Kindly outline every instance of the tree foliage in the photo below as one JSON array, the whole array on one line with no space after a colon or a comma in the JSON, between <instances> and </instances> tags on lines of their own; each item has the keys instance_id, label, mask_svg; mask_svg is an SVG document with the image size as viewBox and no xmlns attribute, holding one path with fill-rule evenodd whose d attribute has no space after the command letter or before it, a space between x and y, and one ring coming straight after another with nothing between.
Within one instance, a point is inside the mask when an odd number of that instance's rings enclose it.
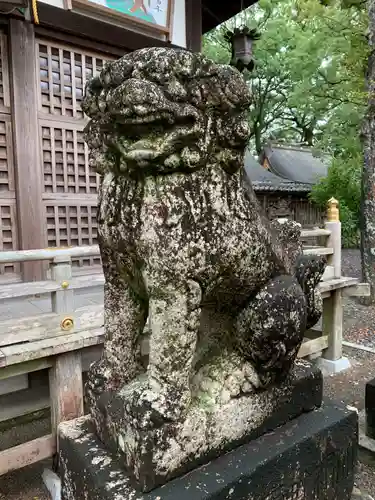
<instances>
[{"instance_id":1,"label":"tree foliage","mask_svg":"<svg viewBox=\"0 0 375 500\"><path fill-rule=\"evenodd\" d=\"M325 204L329 197L336 196L341 204L345 235L348 243L353 243L357 236L360 174L362 163L362 149L360 133L365 106L366 96L364 84L368 53L366 36L368 19L364 3L358 0L260 0L256 5L207 35L204 41L204 53L218 62L227 63L230 59L230 49L224 38L225 30L244 24L261 32L262 38L254 44L256 66L253 72L244 74L253 93L253 102L248 114L251 127L251 148L259 155L265 142L270 139L303 143L321 149L332 157L332 164L328 176L313 190L312 197L317 203Z\"/></svg>"}]
</instances>

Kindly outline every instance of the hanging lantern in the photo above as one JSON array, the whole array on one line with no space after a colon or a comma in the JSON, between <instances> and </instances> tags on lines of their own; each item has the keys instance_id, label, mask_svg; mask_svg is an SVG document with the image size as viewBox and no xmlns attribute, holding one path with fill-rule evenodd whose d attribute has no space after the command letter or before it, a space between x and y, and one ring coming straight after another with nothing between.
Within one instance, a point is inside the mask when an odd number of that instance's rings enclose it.
<instances>
[{"instance_id":1,"label":"hanging lantern","mask_svg":"<svg viewBox=\"0 0 375 500\"><path fill-rule=\"evenodd\" d=\"M253 57L253 42L260 38L260 33L255 29L251 29L245 26L239 28L235 28L233 32L229 31L225 34L225 39L231 44L232 56L230 64L242 72L245 68L251 71L254 69L255 63Z\"/></svg>"}]
</instances>

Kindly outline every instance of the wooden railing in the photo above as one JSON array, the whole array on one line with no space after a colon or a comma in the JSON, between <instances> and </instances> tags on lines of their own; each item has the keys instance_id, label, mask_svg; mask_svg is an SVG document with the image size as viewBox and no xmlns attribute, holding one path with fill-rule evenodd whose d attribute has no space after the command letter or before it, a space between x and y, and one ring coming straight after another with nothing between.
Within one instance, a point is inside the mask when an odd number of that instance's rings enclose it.
<instances>
[{"instance_id":1,"label":"wooden railing","mask_svg":"<svg viewBox=\"0 0 375 500\"><path fill-rule=\"evenodd\" d=\"M74 308L74 291L105 284L103 274L98 274L74 277L72 271L72 257L99 256L99 248L95 246L58 249L32 250L0 253L0 264L38 260L50 261L51 279L40 282L5 284L0 286L0 301L48 294L51 299L51 312L31 317L0 321L0 383L14 380L20 376L45 369L49 369L49 401L51 409L52 435L42 437L11 449L0 452L0 475L50 456L56 451L56 432L59 422L83 415L82 371L88 368L87 352L92 352L91 360L99 356L103 339L104 305L97 305ZM364 295L369 292L367 285L359 283L357 279L341 277L341 228L339 220L329 216L324 228L302 231L303 238L324 240L321 245L306 245L304 253L327 255L328 261L327 270L319 286L324 300L323 325L322 331L309 331L299 352L298 356L310 358L321 356L330 361L338 360L342 355L342 298L343 294ZM32 412L35 408L30 400L30 404L22 407L23 414Z\"/></svg>"}]
</instances>

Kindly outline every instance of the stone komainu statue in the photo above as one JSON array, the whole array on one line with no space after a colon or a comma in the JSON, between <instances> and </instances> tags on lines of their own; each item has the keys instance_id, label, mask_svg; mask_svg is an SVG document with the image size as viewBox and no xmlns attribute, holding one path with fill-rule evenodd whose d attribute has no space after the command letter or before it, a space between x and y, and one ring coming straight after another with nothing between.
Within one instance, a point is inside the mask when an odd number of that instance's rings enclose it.
<instances>
[{"instance_id":1,"label":"stone komainu statue","mask_svg":"<svg viewBox=\"0 0 375 500\"><path fill-rule=\"evenodd\" d=\"M316 323L321 313L322 301L316 287L326 266L323 257L302 256L299 225L286 221L270 223L263 214L243 167L244 152L249 138L248 111L251 98L248 87L238 71L230 67L215 64L202 55L174 49L154 48L138 50L109 65L87 87L83 108L91 120L85 132L90 151L90 163L101 175L98 215L98 234L105 277L105 348L101 359L92 369L87 391L95 420L105 419L101 394L117 394L129 419L143 415L142 425L151 427L181 420L194 405L209 412L216 406L229 405L232 399L258 392L285 380L292 368L306 329ZM148 355L144 358L141 351L147 320L149 325Z\"/></svg>"}]
</instances>

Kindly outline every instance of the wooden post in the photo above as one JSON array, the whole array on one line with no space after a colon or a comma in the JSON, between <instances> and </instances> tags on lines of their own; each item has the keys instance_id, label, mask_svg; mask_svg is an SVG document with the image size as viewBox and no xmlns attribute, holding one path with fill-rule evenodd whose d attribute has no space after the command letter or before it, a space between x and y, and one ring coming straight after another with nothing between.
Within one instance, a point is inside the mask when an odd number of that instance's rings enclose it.
<instances>
[{"instance_id":1,"label":"wooden post","mask_svg":"<svg viewBox=\"0 0 375 500\"><path fill-rule=\"evenodd\" d=\"M328 265L333 266L334 270L334 278L341 278L341 245L342 247L341 238L341 223L339 217L339 204L337 200L332 198L328 201L327 220L325 223L325 228L331 232L331 233L327 240L327 247L333 248L333 255L328 256Z\"/></svg>"},{"instance_id":2,"label":"wooden post","mask_svg":"<svg viewBox=\"0 0 375 500\"><path fill-rule=\"evenodd\" d=\"M53 280L57 281L61 288L61 289L51 294L52 306L53 312L64 315L72 313L74 308L73 301L74 292L69 288L72 275L72 269L71 258L68 256L60 256L54 258L51 268L52 278Z\"/></svg>"},{"instance_id":3,"label":"wooden post","mask_svg":"<svg viewBox=\"0 0 375 500\"><path fill-rule=\"evenodd\" d=\"M11 70L12 102L12 114L17 207L20 248L25 250L45 247L45 222L43 214L42 197L42 185L37 112L37 97L38 87L36 75L36 62L34 25L21 20L9 19L9 46ZM30 262L22 264L22 272L24 281L37 281L43 279L43 266L41 262Z\"/></svg>"},{"instance_id":4,"label":"wooden post","mask_svg":"<svg viewBox=\"0 0 375 500\"><path fill-rule=\"evenodd\" d=\"M341 290L334 290L329 298L324 299L323 315L322 322L322 335L328 337L328 347L323 353L324 358L332 361L336 361L342 357L342 343L343 321L342 298Z\"/></svg>"},{"instance_id":5,"label":"wooden post","mask_svg":"<svg viewBox=\"0 0 375 500\"><path fill-rule=\"evenodd\" d=\"M336 289L331 292L331 297L324 299L323 316L323 336L327 335L328 339L328 347L323 354L324 358L332 361L336 361L342 357L342 343L343 321L342 294L341 289ZM341 225L339 217L339 204L336 199L332 198L328 201L327 220L324 227L331 232L327 242L327 247L333 248L333 255L328 256L328 264L334 268L334 278L341 278Z\"/></svg>"},{"instance_id":6,"label":"wooden post","mask_svg":"<svg viewBox=\"0 0 375 500\"><path fill-rule=\"evenodd\" d=\"M185 15L186 37L186 48L194 52L200 52L202 47L202 0L185 0Z\"/></svg>"},{"instance_id":7,"label":"wooden post","mask_svg":"<svg viewBox=\"0 0 375 500\"><path fill-rule=\"evenodd\" d=\"M56 436L58 426L61 422L79 417L83 415L83 391L81 351L73 351L57 356L54 360L52 368L50 368L50 390L51 404L52 434ZM69 289L70 282L72 275L71 259L66 256L55 257L52 266L52 278L59 283L62 289L52 293L52 305L53 311L62 315L61 326L62 330L69 332L74 328L73 303L73 290Z\"/></svg>"},{"instance_id":8,"label":"wooden post","mask_svg":"<svg viewBox=\"0 0 375 500\"><path fill-rule=\"evenodd\" d=\"M72 352L61 354L55 358L52 368L50 368L50 387L52 430L52 435L57 436L57 430L58 426L61 422L79 417L83 415L83 389L82 374L81 351L72 351Z\"/></svg>"}]
</instances>

